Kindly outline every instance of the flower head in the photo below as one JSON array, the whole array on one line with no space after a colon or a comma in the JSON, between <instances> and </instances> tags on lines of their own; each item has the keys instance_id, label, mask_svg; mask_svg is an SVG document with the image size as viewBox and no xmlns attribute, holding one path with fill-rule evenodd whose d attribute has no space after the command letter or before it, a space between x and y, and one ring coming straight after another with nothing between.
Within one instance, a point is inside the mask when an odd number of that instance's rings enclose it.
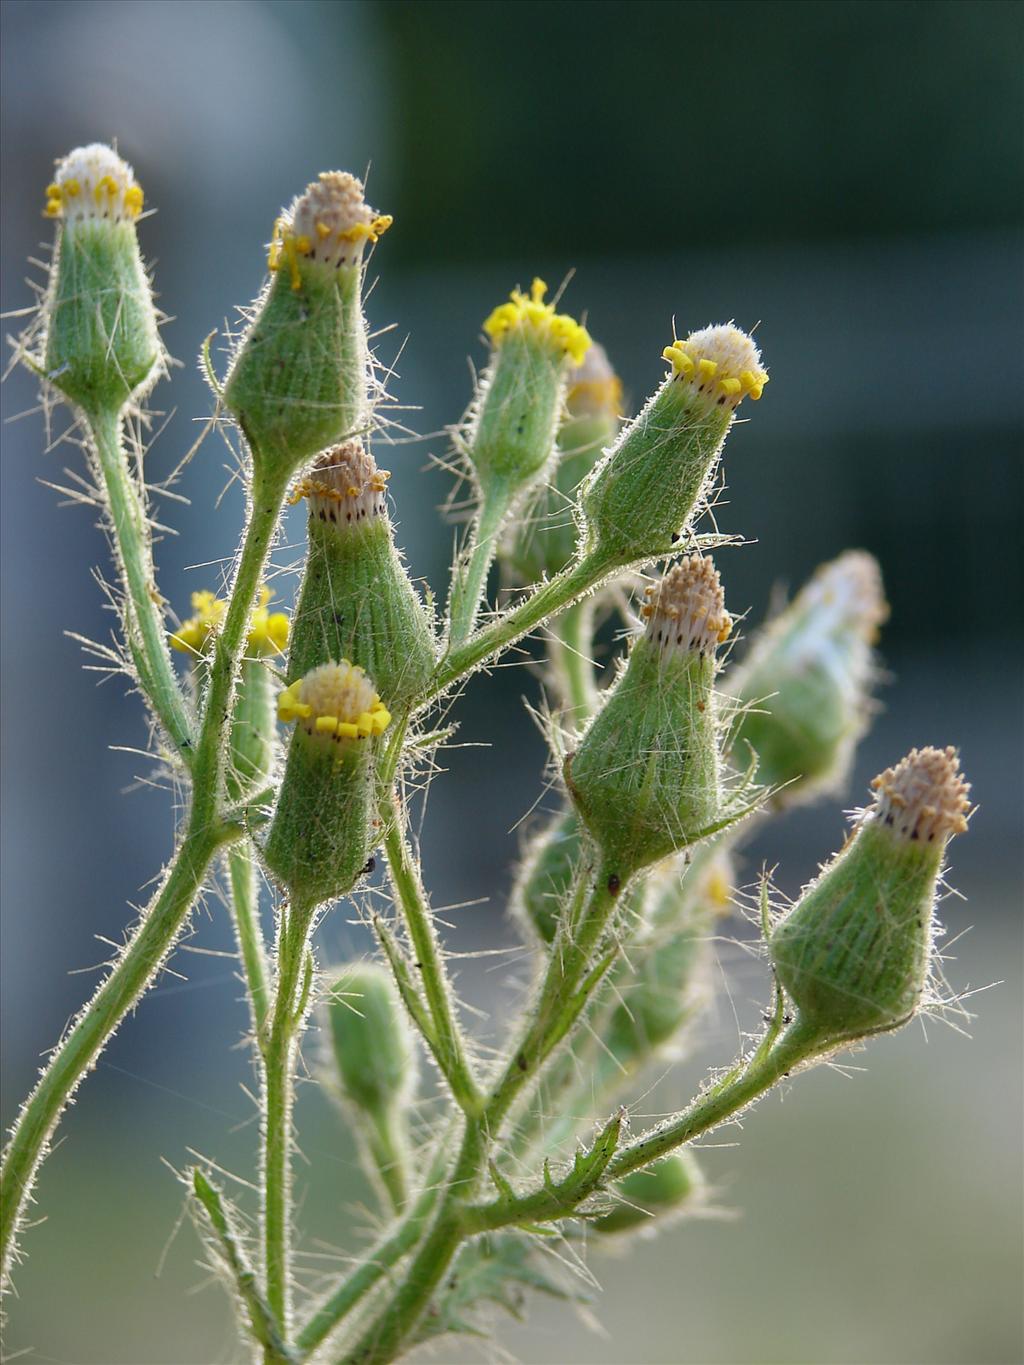
<instances>
[{"instance_id":1,"label":"flower head","mask_svg":"<svg viewBox=\"0 0 1024 1365\"><path fill-rule=\"evenodd\" d=\"M607 414L614 418L620 417L622 413L623 389L621 380L615 372L603 346L592 340L583 358L570 373L565 405L571 418Z\"/></svg>"},{"instance_id":2,"label":"flower head","mask_svg":"<svg viewBox=\"0 0 1024 1365\"><path fill-rule=\"evenodd\" d=\"M959 756L952 746L941 749L930 747L913 749L894 767L888 768L870 783L876 798L866 817L890 828L899 839L929 843L943 840L966 831L970 788L959 769Z\"/></svg>"},{"instance_id":3,"label":"flower head","mask_svg":"<svg viewBox=\"0 0 1024 1365\"><path fill-rule=\"evenodd\" d=\"M358 740L382 734L392 719L363 669L342 658L315 668L284 690L278 698L278 717L285 722L298 721L308 734L333 740Z\"/></svg>"},{"instance_id":4,"label":"flower head","mask_svg":"<svg viewBox=\"0 0 1024 1365\"><path fill-rule=\"evenodd\" d=\"M74 150L58 162L54 180L47 186L45 212L48 217L61 217L68 221L98 220L131 221L137 217L143 206L144 198L143 191L136 181L131 166L110 147L98 142Z\"/></svg>"},{"instance_id":5,"label":"flower head","mask_svg":"<svg viewBox=\"0 0 1024 1365\"><path fill-rule=\"evenodd\" d=\"M711 559L698 554L684 556L658 583L644 589L647 601L640 611L647 622L646 637L664 652L674 651L710 654L730 636L733 620L726 610L720 576Z\"/></svg>"},{"instance_id":6,"label":"flower head","mask_svg":"<svg viewBox=\"0 0 1024 1365\"><path fill-rule=\"evenodd\" d=\"M556 314L554 305L542 302L548 287L542 279L534 278L529 295L513 289L509 301L496 307L482 325L495 346L499 346L510 334L527 332L570 357L575 365L580 365L591 344L591 339L586 329L568 314Z\"/></svg>"},{"instance_id":7,"label":"flower head","mask_svg":"<svg viewBox=\"0 0 1024 1365\"><path fill-rule=\"evenodd\" d=\"M293 504L304 498L308 498L311 518L341 526L354 525L383 516L386 511L385 493L389 472L378 468L372 456L357 438L328 449L315 460L308 474L297 483L291 498Z\"/></svg>"},{"instance_id":8,"label":"flower head","mask_svg":"<svg viewBox=\"0 0 1024 1365\"><path fill-rule=\"evenodd\" d=\"M375 243L392 224L392 216L377 214L365 201L362 181L347 172L332 171L323 173L294 200L289 210L277 220L268 256L269 270L277 272L284 264L290 271L292 288L297 290L302 286L298 258L305 258L335 269L356 264L367 242Z\"/></svg>"},{"instance_id":9,"label":"flower head","mask_svg":"<svg viewBox=\"0 0 1024 1365\"><path fill-rule=\"evenodd\" d=\"M227 611L228 603L207 589L192 593L191 600L194 614L170 635L170 645L180 652L196 655L204 653L209 640L222 627ZM259 602L252 615L246 651L251 655L268 656L282 653L288 642L289 619L286 613L269 611L268 604L274 593L264 583L259 589Z\"/></svg>"},{"instance_id":10,"label":"flower head","mask_svg":"<svg viewBox=\"0 0 1024 1365\"><path fill-rule=\"evenodd\" d=\"M684 340L676 340L663 351L664 358L671 363L675 377L714 399L719 405L734 408L748 395L755 400L761 397L768 375L762 366L759 350L751 337L733 324L708 326L692 333Z\"/></svg>"}]
</instances>

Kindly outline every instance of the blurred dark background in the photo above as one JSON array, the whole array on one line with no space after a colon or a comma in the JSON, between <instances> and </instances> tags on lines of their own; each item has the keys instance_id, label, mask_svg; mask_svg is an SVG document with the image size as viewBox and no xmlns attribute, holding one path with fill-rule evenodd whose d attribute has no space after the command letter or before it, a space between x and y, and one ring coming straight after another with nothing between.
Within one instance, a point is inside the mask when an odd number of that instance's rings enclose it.
<instances>
[{"instance_id":1,"label":"blurred dark background","mask_svg":"<svg viewBox=\"0 0 1024 1365\"><path fill-rule=\"evenodd\" d=\"M27 261L52 234L39 215L54 158L83 141L116 138L158 212L139 229L167 314L166 345L183 363L158 390L149 477L162 479L199 436L212 403L194 364L200 341L258 291L273 216L321 168L369 169L370 201L396 217L372 264L380 279L367 304L382 360L396 360L394 417L421 438L383 452L412 569L442 588L453 534L433 512L447 492L446 476L424 468L468 400L481 320L513 284L575 272L565 297L608 348L636 405L660 379L669 332L731 318L757 330L773 383L729 442L721 526L755 542L720 555L731 608L762 617L775 584L797 585L820 560L859 544L880 557L894 614L884 636L884 708L858 759L846 806L860 802L869 776L915 743L958 743L980 807L969 836L954 845L951 882L970 899L946 901L955 989L997 988L969 1000L973 1040L934 1022L871 1048L863 1075L816 1074L733 1130L715 1136L705 1162L723 1205L745 1217L687 1225L616 1260L593 1257L607 1336L544 1304L507 1342L525 1362L900 1365L1021 1359L1021 358L1022 12L1016 3L306 3L301 0L123 3L7 0L3 7L3 309L28 308ZM92 517L43 486L81 453L47 442L31 376L15 371L4 386L3 497L3 1114L9 1122L42 1054L80 1004L172 843L173 801L137 753L144 736L138 702L86 672L68 630L103 639L112 627L90 569L108 562ZM6 1349L33 1361L182 1365L238 1360L222 1290L206 1281L173 1177L194 1148L249 1177L256 1136L234 963L224 909L212 897L183 950L84 1086L38 1189L43 1225L29 1233ZM459 703L460 741L432 788L424 829L425 872L438 906L456 905L448 940L463 953L514 943L501 906L521 819L537 795L545 751L520 701L537 690L525 669L501 669ZM242 500L227 484L230 454L214 434L201 443L181 483L193 506L160 506L178 533L158 546L161 589L181 613L193 589L217 585L238 538ZM352 1205L366 1197L347 1136L312 1085L300 1103L305 1279L359 1248ZM723 942L723 992L696 1057L647 1100L652 1113L686 1100L706 1064L726 1062L768 988L756 963ZM748 851L745 879L767 858L792 894L843 836L840 801L788 817ZM459 962L459 987L496 1034L524 968L499 957ZM337 961L369 946L344 907L322 929L323 958ZM303 522L294 516L276 563L300 562Z\"/></svg>"}]
</instances>

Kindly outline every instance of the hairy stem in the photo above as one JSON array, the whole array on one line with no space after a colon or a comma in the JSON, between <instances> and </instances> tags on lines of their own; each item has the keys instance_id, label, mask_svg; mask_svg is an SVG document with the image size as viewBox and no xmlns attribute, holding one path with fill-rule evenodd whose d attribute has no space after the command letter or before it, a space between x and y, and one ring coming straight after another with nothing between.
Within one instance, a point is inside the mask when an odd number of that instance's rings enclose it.
<instances>
[{"instance_id":1,"label":"hairy stem","mask_svg":"<svg viewBox=\"0 0 1024 1365\"><path fill-rule=\"evenodd\" d=\"M189 763L192 755L192 727L171 661L155 578L148 523L141 483L131 472L123 444L123 412L110 409L85 414L104 486L113 536L115 556L127 597L126 632L140 676L140 683L153 711L177 752Z\"/></svg>"},{"instance_id":2,"label":"hairy stem","mask_svg":"<svg viewBox=\"0 0 1024 1365\"><path fill-rule=\"evenodd\" d=\"M468 547L459 556L453 574L449 606L449 639L453 647L462 644L471 633L484 598L489 572L495 556L500 532L511 505L510 491L504 483L497 483L492 486L484 497L472 530Z\"/></svg>"},{"instance_id":3,"label":"hairy stem","mask_svg":"<svg viewBox=\"0 0 1024 1365\"><path fill-rule=\"evenodd\" d=\"M458 1023L432 917L408 844L404 818L399 800L393 797L391 813L381 813L386 822L384 844L392 886L402 910L433 1025L433 1037L426 1039L458 1103L466 1112L478 1112L480 1093L465 1053L464 1041Z\"/></svg>"},{"instance_id":4,"label":"hairy stem","mask_svg":"<svg viewBox=\"0 0 1024 1365\"><path fill-rule=\"evenodd\" d=\"M580 727L595 708L597 697L592 659L593 639L593 609L590 599L584 599L567 608L552 624L552 634L548 647L553 673L561 703L567 713L567 720Z\"/></svg>"},{"instance_id":5,"label":"hairy stem","mask_svg":"<svg viewBox=\"0 0 1024 1365\"><path fill-rule=\"evenodd\" d=\"M230 888L229 901L246 982L253 1034L258 1039L265 1023L269 1006L266 955L259 914L259 873L251 843L247 841L231 848L227 854Z\"/></svg>"}]
</instances>

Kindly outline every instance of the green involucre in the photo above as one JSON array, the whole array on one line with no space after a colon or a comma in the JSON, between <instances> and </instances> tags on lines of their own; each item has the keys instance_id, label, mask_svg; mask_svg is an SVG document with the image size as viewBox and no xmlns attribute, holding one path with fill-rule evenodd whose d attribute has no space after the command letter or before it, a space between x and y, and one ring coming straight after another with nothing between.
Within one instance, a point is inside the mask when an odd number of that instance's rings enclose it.
<instances>
[{"instance_id":1,"label":"green involucre","mask_svg":"<svg viewBox=\"0 0 1024 1365\"><path fill-rule=\"evenodd\" d=\"M435 643L429 617L398 555L386 517L374 517L357 526L339 527L310 517L307 559L292 629L287 675L292 681L327 661L345 658L366 669L389 709L397 710L424 688L436 664Z\"/></svg>"},{"instance_id":2,"label":"green involucre","mask_svg":"<svg viewBox=\"0 0 1024 1365\"><path fill-rule=\"evenodd\" d=\"M771 956L780 981L798 1010L800 1022L814 1029L824 1039L846 1040L899 1026L916 1011L926 984L932 938L932 909L942 862L942 846L906 841L870 816L774 930L770 943Z\"/></svg>"},{"instance_id":3,"label":"green involucre","mask_svg":"<svg viewBox=\"0 0 1024 1365\"><path fill-rule=\"evenodd\" d=\"M162 355L151 289L141 260L134 223L101 220L66 222L60 227L48 301L44 362L49 382L89 413L117 412L154 377Z\"/></svg>"},{"instance_id":4,"label":"green involucre","mask_svg":"<svg viewBox=\"0 0 1024 1365\"><path fill-rule=\"evenodd\" d=\"M607 863L624 883L629 876L693 842L719 818L721 808L719 742L714 691L715 661L703 653L664 654L643 636L635 643L626 669L564 768L566 780L576 808Z\"/></svg>"},{"instance_id":5,"label":"green involucre","mask_svg":"<svg viewBox=\"0 0 1024 1365\"><path fill-rule=\"evenodd\" d=\"M266 785L273 773L277 738L276 713L276 681L267 663L260 658L244 659L241 667L235 696L230 743L230 763L226 777L226 794L232 803L241 802Z\"/></svg>"},{"instance_id":6,"label":"green involucre","mask_svg":"<svg viewBox=\"0 0 1024 1365\"><path fill-rule=\"evenodd\" d=\"M334 982L327 1002L334 1057L345 1098L362 1109L373 1110L384 1109L408 1099L415 1084L415 1052L407 1020L390 972L373 962L359 962L346 967Z\"/></svg>"}]
</instances>

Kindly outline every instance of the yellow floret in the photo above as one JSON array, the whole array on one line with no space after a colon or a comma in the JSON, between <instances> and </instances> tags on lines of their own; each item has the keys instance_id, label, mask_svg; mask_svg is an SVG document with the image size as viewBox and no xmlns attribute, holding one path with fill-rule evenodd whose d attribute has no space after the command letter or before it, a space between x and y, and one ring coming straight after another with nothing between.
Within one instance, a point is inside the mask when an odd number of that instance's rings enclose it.
<instances>
[{"instance_id":1,"label":"yellow floret","mask_svg":"<svg viewBox=\"0 0 1024 1365\"><path fill-rule=\"evenodd\" d=\"M540 278L534 278L529 297L518 290L512 290L510 301L496 307L482 325L495 346L500 344L509 333L523 329L529 329L571 358L574 364L579 366L592 342L586 329L568 314L556 314L554 304L544 304L543 299L548 287Z\"/></svg>"}]
</instances>

